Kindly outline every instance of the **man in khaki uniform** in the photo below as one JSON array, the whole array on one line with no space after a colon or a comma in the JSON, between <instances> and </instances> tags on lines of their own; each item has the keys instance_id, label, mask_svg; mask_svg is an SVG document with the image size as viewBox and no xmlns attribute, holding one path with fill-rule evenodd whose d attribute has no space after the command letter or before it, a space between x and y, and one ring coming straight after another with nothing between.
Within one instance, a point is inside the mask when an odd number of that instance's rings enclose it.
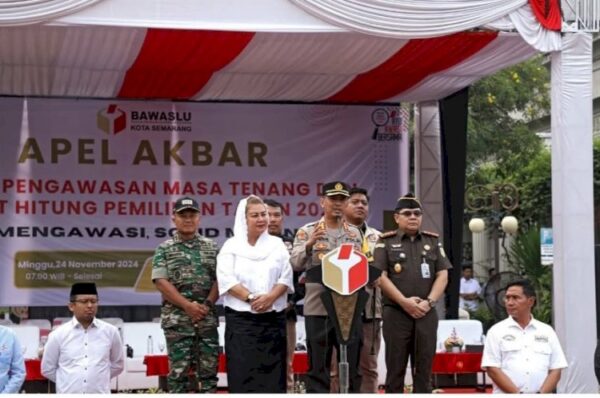
<instances>
[{"instance_id":1,"label":"man in khaki uniform","mask_svg":"<svg viewBox=\"0 0 600 398\"><path fill-rule=\"evenodd\" d=\"M327 253L345 243L351 243L360 250L362 241L359 230L343 220L343 210L349 195L349 187L345 183L337 181L324 184L320 201L324 214L320 220L309 223L300 228L296 234L290 261L295 271L309 271L314 268L321 266L321 258ZM309 362L307 393L328 393L330 389L330 369L332 350L334 346L339 348L333 320L329 318L320 296L324 289L321 280L313 279L311 272L307 272L304 312ZM358 370L360 343L360 329L348 342L348 359L350 374L349 392L359 393L361 381L360 374Z\"/></svg>"},{"instance_id":2,"label":"man in khaki uniform","mask_svg":"<svg viewBox=\"0 0 600 398\"><path fill-rule=\"evenodd\" d=\"M382 234L374 252L374 265L383 271L379 282L383 293L383 335L386 347L385 357L387 370L386 385L386 393L402 393L404 389L404 380L409 354L415 371L413 380L415 393L431 393L431 372L437 337L438 317L434 307L436 303L442 296L448 280L448 270L452 267L443 250L437 234L420 230L422 219L422 212L420 203L411 193L397 200L394 217L399 229Z\"/></svg>"},{"instance_id":3,"label":"man in khaki uniform","mask_svg":"<svg viewBox=\"0 0 600 398\"><path fill-rule=\"evenodd\" d=\"M378 377L377 360L380 348L381 340L382 301L381 290L375 285L367 285L365 289L369 297L362 315L362 345L359 364L362 375L360 393L378 393ZM359 229L362 239L362 251L371 263L375 246L380 234L378 230L367 225L366 220L369 215L369 198L368 193L364 188L354 187L349 190L350 196L344 209L345 220ZM331 379L331 393L339 393L339 385L337 369L337 361L335 356L332 360Z\"/></svg>"}]
</instances>

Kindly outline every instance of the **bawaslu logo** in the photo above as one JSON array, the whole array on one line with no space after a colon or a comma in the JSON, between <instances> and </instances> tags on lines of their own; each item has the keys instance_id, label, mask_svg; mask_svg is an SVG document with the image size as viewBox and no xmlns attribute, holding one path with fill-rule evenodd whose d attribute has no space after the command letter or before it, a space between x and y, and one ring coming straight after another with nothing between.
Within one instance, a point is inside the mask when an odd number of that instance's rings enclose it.
<instances>
[{"instance_id":1,"label":"bawaslu logo","mask_svg":"<svg viewBox=\"0 0 600 398\"><path fill-rule=\"evenodd\" d=\"M97 124L98 128L104 132L109 135L115 135L121 132L126 128L127 124L127 120L126 113L115 104L110 104L106 109L102 109L98 111L97 116Z\"/></svg>"},{"instance_id":2,"label":"bawaslu logo","mask_svg":"<svg viewBox=\"0 0 600 398\"><path fill-rule=\"evenodd\" d=\"M191 132L192 128L192 113L188 111L168 111L148 109L129 109L125 111L115 104L111 104L105 109L99 110L97 114L97 126L108 135L115 135L126 129L133 132Z\"/></svg>"}]
</instances>

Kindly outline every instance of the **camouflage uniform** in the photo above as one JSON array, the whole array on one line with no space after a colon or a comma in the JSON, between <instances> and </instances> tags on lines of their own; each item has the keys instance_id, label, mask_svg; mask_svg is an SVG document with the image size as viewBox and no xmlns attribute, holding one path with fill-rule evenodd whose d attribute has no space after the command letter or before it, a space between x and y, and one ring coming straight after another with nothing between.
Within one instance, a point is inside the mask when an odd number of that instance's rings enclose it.
<instances>
[{"instance_id":1,"label":"camouflage uniform","mask_svg":"<svg viewBox=\"0 0 600 398\"><path fill-rule=\"evenodd\" d=\"M168 381L169 393L184 393L189 391L187 377L191 368L195 370L200 392L216 392L217 382L218 350L218 318L214 306L210 306L211 310L204 319L197 324L193 324L191 318L180 308L163 299L161 314L161 323L167 342L170 366ZM217 246L213 241L197 234L193 239L186 241L181 240L177 232L174 237L164 242L156 249L153 261L152 279L165 278L187 299L202 304L206 300L211 289L216 280L216 262Z\"/></svg>"}]
</instances>

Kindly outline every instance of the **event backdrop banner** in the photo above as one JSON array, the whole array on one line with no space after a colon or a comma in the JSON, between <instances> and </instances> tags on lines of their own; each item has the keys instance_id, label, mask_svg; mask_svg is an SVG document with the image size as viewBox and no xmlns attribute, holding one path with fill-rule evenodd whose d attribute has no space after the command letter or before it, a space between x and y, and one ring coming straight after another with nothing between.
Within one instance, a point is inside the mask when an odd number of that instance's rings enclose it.
<instances>
[{"instance_id":1,"label":"event backdrop banner","mask_svg":"<svg viewBox=\"0 0 600 398\"><path fill-rule=\"evenodd\" d=\"M160 304L160 298L150 279L154 247L174 233L171 217L174 200L182 196L191 196L200 201L202 214L200 233L222 244L232 233L235 208L240 199L251 194L280 201L284 207L286 234L293 235L296 228L321 216L319 193L324 182L338 179L369 190L371 197L370 225L382 227L384 209L393 209L401 181L408 177L400 174L401 145L408 145L406 116L400 107L151 102L2 98L0 102L1 153L0 160L0 305L64 305L72 282L93 281L99 286L102 304Z\"/></svg>"}]
</instances>

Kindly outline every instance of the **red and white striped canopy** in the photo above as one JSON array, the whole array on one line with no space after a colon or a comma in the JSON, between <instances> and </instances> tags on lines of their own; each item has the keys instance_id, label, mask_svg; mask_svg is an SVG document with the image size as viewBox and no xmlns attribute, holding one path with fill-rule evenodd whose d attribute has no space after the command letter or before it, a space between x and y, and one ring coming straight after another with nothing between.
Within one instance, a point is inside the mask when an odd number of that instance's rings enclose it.
<instances>
[{"instance_id":1,"label":"red and white striped canopy","mask_svg":"<svg viewBox=\"0 0 600 398\"><path fill-rule=\"evenodd\" d=\"M531 57L537 52L515 33L481 32L464 32L428 39L403 39L379 37L350 32L286 33L160 29L152 28L85 26L36 26L0 28L0 94L26 96L61 96L95 98L117 98L238 101L284 101L350 103L361 103L429 100L442 98L472 83L482 77Z\"/></svg>"}]
</instances>

